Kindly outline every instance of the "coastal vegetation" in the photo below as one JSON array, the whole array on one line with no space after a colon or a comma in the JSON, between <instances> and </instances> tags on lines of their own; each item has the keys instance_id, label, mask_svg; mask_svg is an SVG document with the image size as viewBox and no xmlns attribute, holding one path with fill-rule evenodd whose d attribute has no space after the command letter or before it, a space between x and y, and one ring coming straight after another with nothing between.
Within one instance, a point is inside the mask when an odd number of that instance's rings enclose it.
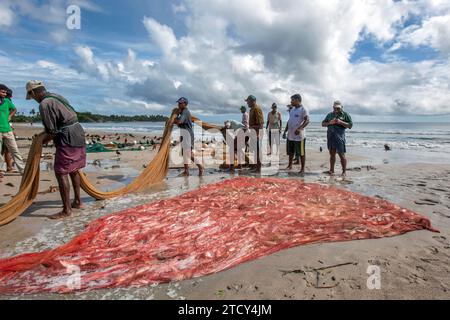
<instances>
[{"instance_id":1,"label":"coastal vegetation","mask_svg":"<svg viewBox=\"0 0 450 320\"><path fill-rule=\"evenodd\" d=\"M125 115L105 115L95 114L88 112L79 112L78 115L79 122L84 123L92 123L115 122L165 122L169 118L162 115L135 115L131 116ZM32 123L41 122L41 117L39 113L32 110L29 115L22 113L17 113L13 119L13 123Z\"/></svg>"}]
</instances>

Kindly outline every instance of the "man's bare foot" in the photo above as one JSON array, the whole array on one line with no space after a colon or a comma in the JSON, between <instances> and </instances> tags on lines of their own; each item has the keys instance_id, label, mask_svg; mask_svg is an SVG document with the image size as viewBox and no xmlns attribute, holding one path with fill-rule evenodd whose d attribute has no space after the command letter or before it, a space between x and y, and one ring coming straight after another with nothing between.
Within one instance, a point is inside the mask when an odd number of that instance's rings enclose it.
<instances>
[{"instance_id":1,"label":"man's bare foot","mask_svg":"<svg viewBox=\"0 0 450 320\"><path fill-rule=\"evenodd\" d=\"M81 202L77 201L73 201L71 205L72 208L75 209L81 209L83 208L83 204Z\"/></svg>"},{"instance_id":2,"label":"man's bare foot","mask_svg":"<svg viewBox=\"0 0 450 320\"><path fill-rule=\"evenodd\" d=\"M300 175L304 175L305 174L305 170L301 170L299 173Z\"/></svg>"},{"instance_id":3,"label":"man's bare foot","mask_svg":"<svg viewBox=\"0 0 450 320\"><path fill-rule=\"evenodd\" d=\"M204 169L205 168L201 167L199 169L199 175L200 177L204 175Z\"/></svg>"},{"instance_id":4,"label":"man's bare foot","mask_svg":"<svg viewBox=\"0 0 450 320\"><path fill-rule=\"evenodd\" d=\"M190 175L189 171L185 171L178 176L180 177L189 177Z\"/></svg>"},{"instance_id":5,"label":"man's bare foot","mask_svg":"<svg viewBox=\"0 0 450 320\"><path fill-rule=\"evenodd\" d=\"M292 166L289 166L285 169L288 170L292 170Z\"/></svg>"},{"instance_id":6,"label":"man's bare foot","mask_svg":"<svg viewBox=\"0 0 450 320\"><path fill-rule=\"evenodd\" d=\"M343 172L341 176L342 178L346 178L347 176L346 172Z\"/></svg>"},{"instance_id":7,"label":"man's bare foot","mask_svg":"<svg viewBox=\"0 0 450 320\"><path fill-rule=\"evenodd\" d=\"M335 174L334 171L325 171L324 174L329 174L327 175L333 176Z\"/></svg>"},{"instance_id":8,"label":"man's bare foot","mask_svg":"<svg viewBox=\"0 0 450 320\"><path fill-rule=\"evenodd\" d=\"M70 213L62 212L57 214L47 217L52 220L58 220L70 217L71 215L71 211Z\"/></svg>"}]
</instances>

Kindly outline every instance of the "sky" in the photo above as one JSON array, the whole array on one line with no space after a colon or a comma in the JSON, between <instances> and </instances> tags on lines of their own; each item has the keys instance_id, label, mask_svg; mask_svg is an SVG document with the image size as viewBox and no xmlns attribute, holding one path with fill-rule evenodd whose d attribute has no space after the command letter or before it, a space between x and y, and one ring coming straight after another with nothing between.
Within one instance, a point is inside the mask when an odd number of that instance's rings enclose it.
<instances>
[{"instance_id":1,"label":"sky","mask_svg":"<svg viewBox=\"0 0 450 320\"><path fill-rule=\"evenodd\" d=\"M0 0L0 81L14 90L14 101L20 112L28 113L37 103L25 100L25 83L30 80L42 80L50 91L64 95L77 110L106 114L169 114L180 96L188 97L192 111L199 115L235 114L248 95L254 94L265 111L274 102L283 107L289 103L291 94L300 93L311 113L320 115L329 112L334 100L340 100L348 112L375 119L379 117L402 117L450 119L450 0L211 0L132 0ZM66 23L70 15L66 11L71 4L80 7L81 29L70 30Z\"/></svg>"}]
</instances>

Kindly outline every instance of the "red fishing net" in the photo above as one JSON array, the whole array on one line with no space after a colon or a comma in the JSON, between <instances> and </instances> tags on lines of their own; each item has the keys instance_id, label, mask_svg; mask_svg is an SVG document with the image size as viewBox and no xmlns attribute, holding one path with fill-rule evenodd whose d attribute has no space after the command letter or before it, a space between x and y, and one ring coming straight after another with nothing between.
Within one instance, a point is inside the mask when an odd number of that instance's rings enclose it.
<instances>
[{"instance_id":1,"label":"red fishing net","mask_svg":"<svg viewBox=\"0 0 450 320\"><path fill-rule=\"evenodd\" d=\"M304 244L388 237L415 230L426 229L433 231L429 220L415 213L382 200L368 197L324 185L303 183L297 180L237 178L201 188L178 197L145 205L107 216L92 222L84 232L67 244L53 250L0 260L0 293L9 294L48 292L66 293L79 290L83 291L96 289L147 285L204 276L233 267L241 263L274 253L280 250Z\"/></svg>"}]
</instances>

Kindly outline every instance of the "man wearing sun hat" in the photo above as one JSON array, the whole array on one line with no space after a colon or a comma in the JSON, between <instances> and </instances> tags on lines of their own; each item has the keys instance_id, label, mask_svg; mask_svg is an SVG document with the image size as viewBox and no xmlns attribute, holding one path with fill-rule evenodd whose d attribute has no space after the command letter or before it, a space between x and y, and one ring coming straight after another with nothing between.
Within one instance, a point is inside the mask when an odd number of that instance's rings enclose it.
<instances>
[{"instance_id":1,"label":"man wearing sun hat","mask_svg":"<svg viewBox=\"0 0 450 320\"><path fill-rule=\"evenodd\" d=\"M80 175L79 171L86 166L86 146L85 133L83 127L79 124L77 114L74 109L66 99L59 95L48 92L41 81L34 80L27 83L26 88L27 96L27 100L33 99L39 103L39 109L43 124L47 135L44 140L45 144L53 140L56 150L54 168L63 204L63 211L49 218L54 219L59 219L67 217L71 215L73 209L80 209L82 205L80 193ZM69 175L72 182L75 196L72 204L70 201L70 192Z\"/></svg>"},{"instance_id":2,"label":"man wearing sun hat","mask_svg":"<svg viewBox=\"0 0 450 320\"><path fill-rule=\"evenodd\" d=\"M322 123L322 126L328 128L327 139L328 148L330 153L330 171L327 172L328 174L333 175L335 166L336 158L336 152L339 156L341 161L342 169L342 175L345 176L347 167L346 150L346 138L345 133L346 129L352 129L353 123L351 116L343 110L343 104L338 100L333 103L333 112L329 113L326 117Z\"/></svg>"}]
</instances>

